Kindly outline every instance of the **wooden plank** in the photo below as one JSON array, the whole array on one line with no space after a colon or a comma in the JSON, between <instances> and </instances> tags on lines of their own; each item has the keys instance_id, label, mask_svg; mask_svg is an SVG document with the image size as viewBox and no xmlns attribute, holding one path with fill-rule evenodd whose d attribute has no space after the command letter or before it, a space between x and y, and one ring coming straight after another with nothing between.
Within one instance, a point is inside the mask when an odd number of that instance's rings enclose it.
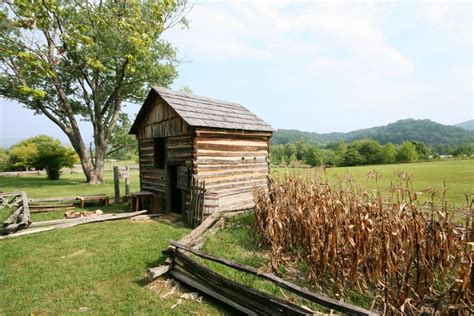
<instances>
[{"instance_id":1,"label":"wooden plank","mask_svg":"<svg viewBox=\"0 0 474 316\"><path fill-rule=\"evenodd\" d=\"M56 223L50 223L55 221L39 222L35 222L31 227L18 232L3 236L0 236L0 240L10 238L27 235L33 234L45 231L48 231L59 228L68 228L76 226L90 223L107 221L114 220L124 219L143 214L147 212L146 210L142 211L127 213L122 213L106 214L98 216L86 218L81 218L61 220L57 220Z\"/></svg>"},{"instance_id":2,"label":"wooden plank","mask_svg":"<svg viewBox=\"0 0 474 316\"><path fill-rule=\"evenodd\" d=\"M171 250L164 253L169 253L175 260L175 262L187 272L191 274L200 281L217 290L228 298L236 302L245 306L258 314L275 315L313 315L313 313L294 304L252 288L246 286L226 278L204 266L199 264L189 257L178 251Z\"/></svg>"},{"instance_id":3,"label":"wooden plank","mask_svg":"<svg viewBox=\"0 0 474 316\"><path fill-rule=\"evenodd\" d=\"M24 227L28 226L31 222L30 217L30 213L27 196L25 192L22 192L21 199L22 197L22 207L23 209L21 213L22 219L20 223Z\"/></svg>"},{"instance_id":4,"label":"wooden plank","mask_svg":"<svg viewBox=\"0 0 474 316\"><path fill-rule=\"evenodd\" d=\"M177 280L183 283L192 288L194 288L201 292L206 294L226 304L247 315L259 315L248 308L237 303L223 295L218 291L213 290L211 287L207 286L195 278L178 270L171 270L170 275Z\"/></svg>"},{"instance_id":5,"label":"wooden plank","mask_svg":"<svg viewBox=\"0 0 474 316\"><path fill-rule=\"evenodd\" d=\"M275 284L304 298L331 309L341 312L357 315L378 315L378 313L350 304L349 304L335 300L324 295L313 293L290 282L282 279L272 274L260 271L252 267L239 264L227 259L221 258L206 254L198 250L193 249L188 246L175 241L170 241L170 244L178 249L182 249L202 258L213 261L240 271L248 273L270 281Z\"/></svg>"}]
</instances>

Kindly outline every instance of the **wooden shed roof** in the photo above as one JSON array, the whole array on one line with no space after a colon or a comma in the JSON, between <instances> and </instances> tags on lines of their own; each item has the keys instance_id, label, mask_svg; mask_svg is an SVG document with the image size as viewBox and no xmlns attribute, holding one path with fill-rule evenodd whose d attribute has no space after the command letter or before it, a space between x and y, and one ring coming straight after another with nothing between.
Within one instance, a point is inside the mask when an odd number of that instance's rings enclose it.
<instances>
[{"instance_id":1,"label":"wooden shed roof","mask_svg":"<svg viewBox=\"0 0 474 316\"><path fill-rule=\"evenodd\" d=\"M130 132L134 135L142 118L146 116L151 102L147 102L153 92L156 92L169 106L174 109L181 118L189 125L195 127L202 127L237 130L273 132L272 127L240 104L224 101L214 99L182 92L175 91L159 87L153 87L147 99L139 112Z\"/></svg>"}]
</instances>

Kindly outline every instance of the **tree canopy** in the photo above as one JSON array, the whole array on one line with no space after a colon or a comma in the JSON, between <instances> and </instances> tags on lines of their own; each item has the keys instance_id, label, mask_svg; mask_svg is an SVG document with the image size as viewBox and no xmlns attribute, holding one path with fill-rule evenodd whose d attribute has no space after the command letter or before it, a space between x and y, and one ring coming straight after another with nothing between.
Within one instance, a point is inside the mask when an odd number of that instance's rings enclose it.
<instances>
[{"instance_id":1,"label":"tree canopy","mask_svg":"<svg viewBox=\"0 0 474 316\"><path fill-rule=\"evenodd\" d=\"M59 140L58 140L46 135L39 135L21 141L13 146L8 153L4 168L8 170L27 170L31 168L46 170L49 179L55 180L59 178L61 168L66 167L72 168L73 164L79 161L77 154L72 149L62 146Z\"/></svg>"},{"instance_id":2,"label":"tree canopy","mask_svg":"<svg viewBox=\"0 0 474 316\"><path fill-rule=\"evenodd\" d=\"M187 9L186 3L178 0L154 1L150 0L132 1L52 0L13 0L0 3L0 96L15 100L39 114L44 115L62 129L79 155L84 173L88 182L102 182L104 159L106 155L109 141L121 112L124 102L142 102L150 85L169 86L177 76L176 65L178 61L175 50L171 44L160 37L164 31L180 23L187 24L183 17ZM85 120L91 123L94 134L94 157L91 157L78 125L78 120Z\"/></svg>"}]
</instances>

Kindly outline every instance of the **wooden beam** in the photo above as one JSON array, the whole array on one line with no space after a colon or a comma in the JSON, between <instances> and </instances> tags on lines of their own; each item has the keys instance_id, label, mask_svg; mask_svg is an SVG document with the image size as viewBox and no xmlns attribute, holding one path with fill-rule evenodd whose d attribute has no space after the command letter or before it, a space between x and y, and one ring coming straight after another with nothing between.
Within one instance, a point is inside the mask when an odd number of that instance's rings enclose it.
<instances>
[{"instance_id":1,"label":"wooden beam","mask_svg":"<svg viewBox=\"0 0 474 316\"><path fill-rule=\"evenodd\" d=\"M206 294L228 305L247 315L259 315L251 310L237 303L221 294L220 291L214 291L211 287L207 286L195 278L188 274L184 273L179 270L172 270L170 273L171 276L177 280L187 285L192 288L194 288L201 292Z\"/></svg>"},{"instance_id":2,"label":"wooden beam","mask_svg":"<svg viewBox=\"0 0 474 316\"><path fill-rule=\"evenodd\" d=\"M195 277L201 283L205 284L229 299L259 314L272 315L313 315L313 313L294 304L279 298L275 297L263 292L246 286L226 278L219 274L204 266L199 264L195 261L177 250L169 250L169 254L175 259L175 264L180 266L188 273Z\"/></svg>"},{"instance_id":3,"label":"wooden beam","mask_svg":"<svg viewBox=\"0 0 474 316\"><path fill-rule=\"evenodd\" d=\"M284 280L272 274L260 271L252 267L247 266L235 263L236 262L206 254L198 250L192 249L192 248L175 241L170 241L171 245L179 249L182 249L202 258L216 262L243 272L249 273L272 282L277 285L300 296L313 302L334 310L355 315L378 315L377 313L360 307L335 300L324 295L313 293L290 282Z\"/></svg>"},{"instance_id":4,"label":"wooden beam","mask_svg":"<svg viewBox=\"0 0 474 316\"><path fill-rule=\"evenodd\" d=\"M58 228L67 228L90 223L106 221L113 220L124 219L136 216L148 212L145 210L141 211L128 213L120 213L106 214L93 217L83 218L69 219L39 222L32 223L30 227L19 232L3 236L0 236L0 240L19 236L28 235L40 232L52 230Z\"/></svg>"}]
</instances>

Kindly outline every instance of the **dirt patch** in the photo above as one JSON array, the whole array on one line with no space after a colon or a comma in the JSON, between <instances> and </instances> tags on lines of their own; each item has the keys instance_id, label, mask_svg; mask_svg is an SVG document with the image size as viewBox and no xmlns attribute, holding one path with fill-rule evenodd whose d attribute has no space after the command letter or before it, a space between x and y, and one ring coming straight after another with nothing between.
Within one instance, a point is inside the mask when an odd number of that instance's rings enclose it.
<instances>
[{"instance_id":1,"label":"dirt patch","mask_svg":"<svg viewBox=\"0 0 474 316\"><path fill-rule=\"evenodd\" d=\"M81 256L82 257L90 257L95 255L94 253L89 251L85 249L81 249L62 257L65 258L72 258Z\"/></svg>"}]
</instances>

